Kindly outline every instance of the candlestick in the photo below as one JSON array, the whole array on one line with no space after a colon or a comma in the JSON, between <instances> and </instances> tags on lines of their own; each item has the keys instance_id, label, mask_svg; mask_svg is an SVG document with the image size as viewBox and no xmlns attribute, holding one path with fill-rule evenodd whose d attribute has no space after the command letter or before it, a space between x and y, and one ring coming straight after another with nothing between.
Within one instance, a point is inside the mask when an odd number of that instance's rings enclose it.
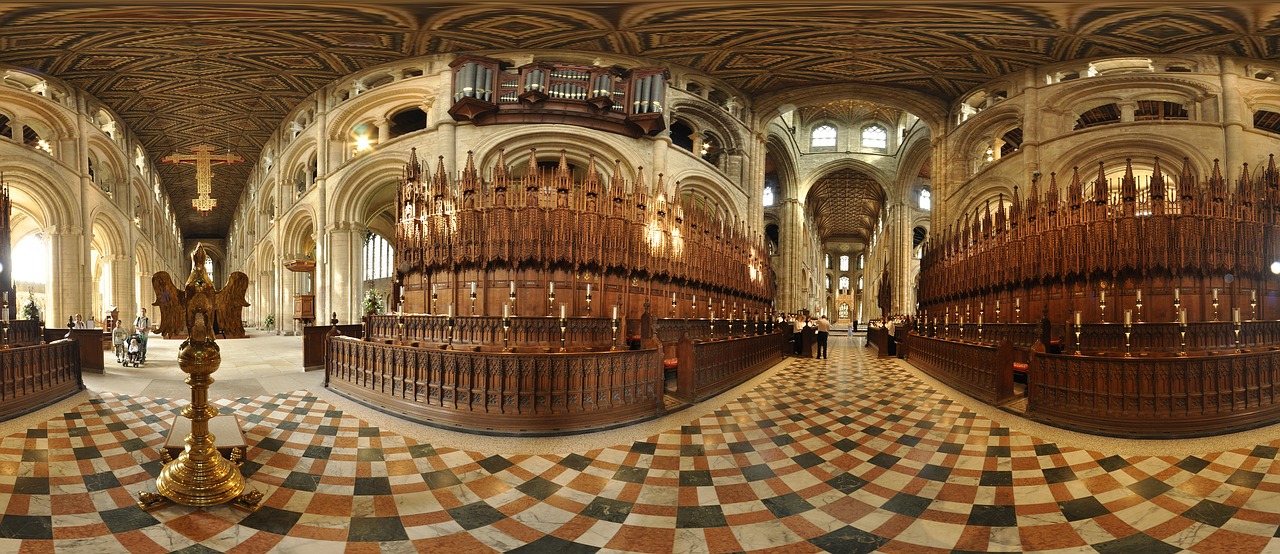
<instances>
[{"instance_id":1,"label":"candlestick","mask_svg":"<svg viewBox=\"0 0 1280 554\"><path fill-rule=\"evenodd\" d=\"M476 288L476 284L473 280L470 284L470 296L469 294L471 304L470 311L471 315L476 315L475 305L477 297Z\"/></svg>"},{"instance_id":2,"label":"candlestick","mask_svg":"<svg viewBox=\"0 0 1280 554\"><path fill-rule=\"evenodd\" d=\"M1235 338L1235 352L1241 352L1240 343L1241 321L1240 319L1239 308L1233 308L1233 327Z\"/></svg>"},{"instance_id":3,"label":"candlestick","mask_svg":"<svg viewBox=\"0 0 1280 554\"><path fill-rule=\"evenodd\" d=\"M511 324L509 310L509 305L503 305L503 316L502 323L504 335L503 334L504 346L503 351L510 351L509 341Z\"/></svg>"},{"instance_id":4,"label":"candlestick","mask_svg":"<svg viewBox=\"0 0 1280 554\"><path fill-rule=\"evenodd\" d=\"M1219 315L1218 310L1219 306L1218 293L1218 289L1214 288L1213 293L1212 304L1214 308L1214 320L1215 322L1219 320Z\"/></svg>"},{"instance_id":5,"label":"candlestick","mask_svg":"<svg viewBox=\"0 0 1280 554\"><path fill-rule=\"evenodd\" d=\"M1186 316L1185 310L1179 310L1179 319L1180 345L1179 356L1186 356L1185 336L1187 327Z\"/></svg>"},{"instance_id":6,"label":"candlestick","mask_svg":"<svg viewBox=\"0 0 1280 554\"><path fill-rule=\"evenodd\" d=\"M1075 324L1076 346L1075 355L1081 355L1081 347L1080 340L1082 328L1081 323L1082 314L1081 311L1075 311Z\"/></svg>"},{"instance_id":7,"label":"candlestick","mask_svg":"<svg viewBox=\"0 0 1280 554\"><path fill-rule=\"evenodd\" d=\"M566 352L566 336L567 324L565 310L565 305L561 304L560 309L559 325L561 332L561 345L560 352Z\"/></svg>"},{"instance_id":8,"label":"candlestick","mask_svg":"<svg viewBox=\"0 0 1280 554\"><path fill-rule=\"evenodd\" d=\"M611 350L618 350L618 343L617 332L619 327L618 312L618 307L616 304L613 308L613 316L611 320L611 326L613 334L613 339L611 347Z\"/></svg>"},{"instance_id":9,"label":"candlestick","mask_svg":"<svg viewBox=\"0 0 1280 554\"><path fill-rule=\"evenodd\" d=\"M1131 319L1131 310L1125 310L1124 315L1124 332L1126 340L1125 347L1125 356L1130 357L1131 355L1130 351Z\"/></svg>"},{"instance_id":10,"label":"candlestick","mask_svg":"<svg viewBox=\"0 0 1280 554\"><path fill-rule=\"evenodd\" d=\"M1219 300L1218 299L1218 295L1219 289L1215 288L1212 291L1212 299L1215 301Z\"/></svg>"},{"instance_id":11,"label":"candlestick","mask_svg":"<svg viewBox=\"0 0 1280 554\"><path fill-rule=\"evenodd\" d=\"M516 286L514 278L510 281L509 304L512 314L515 315L516 313Z\"/></svg>"},{"instance_id":12,"label":"candlestick","mask_svg":"<svg viewBox=\"0 0 1280 554\"><path fill-rule=\"evenodd\" d=\"M591 295L592 287L591 283L588 283L586 289L586 293L588 297Z\"/></svg>"},{"instance_id":13,"label":"candlestick","mask_svg":"<svg viewBox=\"0 0 1280 554\"><path fill-rule=\"evenodd\" d=\"M1251 290L1251 320L1256 321L1257 319L1257 290Z\"/></svg>"},{"instance_id":14,"label":"candlestick","mask_svg":"<svg viewBox=\"0 0 1280 554\"><path fill-rule=\"evenodd\" d=\"M449 303L447 310L447 314L448 342L445 349L451 349L454 338L454 330L455 328L453 314L453 305Z\"/></svg>"},{"instance_id":15,"label":"candlestick","mask_svg":"<svg viewBox=\"0 0 1280 554\"><path fill-rule=\"evenodd\" d=\"M1105 315L1106 301L1106 291L1100 291L1100 321L1105 324L1106 320Z\"/></svg>"},{"instance_id":16,"label":"candlestick","mask_svg":"<svg viewBox=\"0 0 1280 554\"><path fill-rule=\"evenodd\" d=\"M472 281L471 283L470 281L470 293L474 296L476 293L476 282Z\"/></svg>"}]
</instances>

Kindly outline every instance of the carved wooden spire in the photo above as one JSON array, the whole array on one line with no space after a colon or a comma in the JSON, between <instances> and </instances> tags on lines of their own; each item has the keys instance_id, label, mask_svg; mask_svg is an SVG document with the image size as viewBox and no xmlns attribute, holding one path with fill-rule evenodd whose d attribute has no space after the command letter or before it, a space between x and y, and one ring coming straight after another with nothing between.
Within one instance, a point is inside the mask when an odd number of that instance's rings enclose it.
<instances>
[{"instance_id":1,"label":"carved wooden spire","mask_svg":"<svg viewBox=\"0 0 1280 554\"><path fill-rule=\"evenodd\" d=\"M1137 193L1137 185L1136 180L1133 174L1132 162L1131 158L1126 158L1125 172L1121 180L1121 193L1122 201L1128 203L1132 203L1136 201Z\"/></svg>"},{"instance_id":2,"label":"carved wooden spire","mask_svg":"<svg viewBox=\"0 0 1280 554\"><path fill-rule=\"evenodd\" d=\"M1056 172L1051 172L1050 181L1046 191L1045 202L1045 209L1048 215L1052 215L1056 214L1059 202L1059 197L1058 186L1056 180Z\"/></svg>"},{"instance_id":3,"label":"carved wooden spire","mask_svg":"<svg viewBox=\"0 0 1280 554\"><path fill-rule=\"evenodd\" d=\"M1108 179L1106 178L1104 164L1101 160L1098 164L1098 170L1094 185L1094 196L1093 200L1096 205L1101 206L1107 204L1110 192Z\"/></svg>"},{"instance_id":4,"label":"carved wooden spire","mask_svg":"<svg viewBox=\"0 0 1280 554\"><path fill-rule=\"evenodd\" d=\"M1236 200L1239 205L1246 207L1251 207L1253 203L1253 190L1248 169L1248 164L1244 162L1237 185Z\"/></svg>"},{"instance_id":5,"label":"carved wooden spire","mask_svg":"<svg viewBox=\"0 0 1280 554\"><path fill-rule=\"evenodd\" d=\"M494 206L503 207L508 206L508 195L510 187L510 176L507 170L507 166L503 149L499 149L497 155L492 177L492 186L494 193Z\"/></svg>"},{"instance_id":6,"label":"carved wooden spire","mask_svg":"<svg viewBox=\"0 0 1280 554\"><path fill-rule=\"evenodd\" d=\"M1166 185L1160 162L1160 158L1157 155L1154 160L1153 169L1153 173L1149 185L1149 190L1153 214L1158 215L1164 214L1164 208Z\"/></svg>"},{"instance_id":7,"label":"carved wooden spire","mask_svg":"<svg viewBox=\"0 0 1280 554\"><path fill-rule=\"evenodd\" d=\"M452 189L449 180L449 176L444 164L444 156L439 156L435 173L432 180L431 189L431 196L434 202L436 202L439 210L443 211L443 203L449 202L453 200Z\"/></svg>"},{"instance_id":8,"label":"carved wooden spire","mask_svg":"<svg viewBox=\"0 0 1280 554\"><path fill-rule=\"evenodd\" d=\"M1208 185L1210 198L1213 202L1218 203L1223 202L1226 196L1226 181L1222 173L1219 163L1219 159L1215 159Z\"/></svg>"},{"instance_id":9,"label":"carved wooden spire","mask_svg":"<svg viewBox=\"0 0 1280 554\"><path fill-rule=\"evenodd\" d=\"M1192 171L1189 157L1184 157L1182 169L1180 175L1177 189L1180 201L1194 201L1197 194L1198 188L1195 177Z\"/></svg>"},{"instance_id":10,"label":"carved wooden spire","mask_svg":"<svg viewBox=\"0 0 1280 554\"><path fill-rule=\"evenodd\" d=\"M467 160L461 178L462 181L461 186L463 198L463 207L470 208L475 207L476 197L476 193L481 184L479 176L475 166L473 152L469 150L467 153Z\"/></svg>"},{"instance_id":11,"label":"carved wooden spire","mask_svg":"<svg viewBox=\"0 0 1280 554\"><path fill-rule=\"evenodd\" d=\"M1082 186L1078 171L1078 167L1073 167L1073 172L1072 179L1068 187L1068 205L1074 210L1079 209L1083 201L1083 195Z\"/></svg>"},{"instance_id":12,"label":"carved wooden spire","mask_svg":"<svg viewBox=\"0 0 1280 554\"><path fill-rule=\"evenodd\" d=\"M557 168L552 177L552 183L556 191L561 192L568 192L572 187L572 176L567 159L567 154L562 148Z\"/></svg>"},{"instance_id":13,"label":"carved wooden spire","mask_svg":"<svg viewBox=\"0 0 1280 554\"><path fill-rule=\"evenodd\" d=\"M1000 192L997 209L994 220L994 234L999 235L1003 233L1006 227L1007 221L1006 213L1003 200L1003 193Z\"/></svg>"},{"instance_id":14,"label":"carved wooden spire","mask_svg":"<svg viewBox=\"0 0 1280 554\"><path fill-rule=\"evenodd\" d=\"M536 156L536 148L530 148L530 152L525 174L522 179L522 185L525 192L525 205L528 207L536 207L540 206L541 173L538 168Z\"/></svg>"},{"instance_id":15,"label":"carved wooden spire","mask_svg":"<svg viewBox=\"0 0 1280 554\"><path fill-rule=\"evenodd\" d=\"M626 182L622 174L621 160L615 159L610 186L610 191L613 202L612 216L624 217L625 196Z\"/></svg>"}]
</instances>

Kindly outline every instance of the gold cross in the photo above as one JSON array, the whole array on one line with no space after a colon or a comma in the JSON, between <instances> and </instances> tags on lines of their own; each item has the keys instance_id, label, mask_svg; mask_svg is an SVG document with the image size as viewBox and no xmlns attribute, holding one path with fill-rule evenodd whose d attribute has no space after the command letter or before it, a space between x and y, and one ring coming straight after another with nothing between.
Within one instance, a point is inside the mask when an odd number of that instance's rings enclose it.
<instances>
[{"instance_id":1,"label":"gold cross","mask_svg":"<svg viewBox=\"0 0 1280 554\"><path fill-rule=\"evenodd\" d=\"M211 146L202 144L191 149L194 155L174 154L165 157L162 161L178 164L183 163L193 163L196 167L197 198L192 199L192 207L203 215L207 215L211 210L217 206L217 199L211 197L211 179L212 175L211 162L224 162L228 165L244 160L228 151L226 155L216 155L212 153L216 150Z\"/></svg>"}]
</instances>

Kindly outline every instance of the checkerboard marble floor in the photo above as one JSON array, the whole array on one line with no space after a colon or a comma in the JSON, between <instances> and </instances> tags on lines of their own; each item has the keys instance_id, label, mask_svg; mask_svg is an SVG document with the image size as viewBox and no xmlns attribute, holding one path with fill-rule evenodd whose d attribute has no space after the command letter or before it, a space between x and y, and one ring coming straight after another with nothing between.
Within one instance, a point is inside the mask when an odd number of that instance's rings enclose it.
<instances>
[{"instance_id":1,"label":"checkerboard marble floor","mask_svg":"<svg viewBox=\"0 0 1280 554\"><path fill-rule=\"evenodd\" d=\"M714 412L643 440L591 451L519 455L440 448L372 426L305 391L216 401L222 414L239 414L251 445L243 471L266 498L258 512L172 507L146 514L133 505L137 491L153 490L165 422L187 402L105 392L42 425L0 440L0 552L376 552L797 552L946 552L969 551L1118 552L1280 552L1280 466L1274 465L1280 440L1197 457L1123 456L1056 445L997 424L964 407L970 399L945 397L892 360L874 360L857 340L832 341L830 360L798 360L740 397L719 397Z\"/></svg>"}]
</instances>

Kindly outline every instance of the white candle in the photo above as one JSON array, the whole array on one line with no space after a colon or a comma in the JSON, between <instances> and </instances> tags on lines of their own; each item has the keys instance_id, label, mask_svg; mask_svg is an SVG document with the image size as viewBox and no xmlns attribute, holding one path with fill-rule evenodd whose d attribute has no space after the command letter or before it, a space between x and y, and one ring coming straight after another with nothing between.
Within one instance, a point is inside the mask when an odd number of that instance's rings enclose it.
<instances>
[{"instance_id":1,"label":"white candle","mask_svg":"<svg viewBox=\"0 0 1280 554\"><path fill-rule=\"evenodd\" d=\"M1001 308L1001 303L999 299L997 299L996 302L996 309L998 312Z\"/></svg>"},{"instance_id":2,"label":"white candle","mask_svg":"<svg viewBox=\"0 0 1280 554\"><path fill-rule=\"evenodd\" d=\"M944 316L944 326L949 326L949 312L947 312Z\"/></svg>"},{"instance_id":3,"label":"white candle","mask_svg":"<svg viewBox=\"0 0 1280 554\"><path fill-rule=\"evenodd\" d=\"M554 293L554 282L549 282L549 291L550 293Z\"/></svg>"},{"instance_id":4,"label":"white candle","mask_svg":"<svg viewBox=\"0 0 1280 554\"><path fill-rule=\"evenodd\" d=\"M566 316L566 307L563 303L560 306L560 318L565 320Z\"/></svg>"},{"instance_id":5,"label":"white candle","mask_svg":"<svg viewBox=\"0 0 1280 554\"><path fill-rule=\"evenodd\" d=\"M1184 309L1185 310L1180 310L1179 319L1180 324L1184 326L1185 326L1187 322L1186 317L1186 310Z\"/></svg>"},{"instance_id":6,"label":"white candle","mask_svg":"<svg viewBox=\"0 0 1280 554\"><path fill-rule=\"evenodd\" d=\"M1105 304L1106 298L1106 292L1101 290L1100 295L1100 301Z\"/></svg>"},{"instance_id":7,"label":"white candle","mask_svg":"<svg viewBox=\"0 0 1280 554\"><path fill-rule=\"evenodd\" d=\"M1075 324L1077 327L1081 326L1081 321L1082 315L1081 311L1076 311L1075 314Z\"/></svg>"},{"instance_id":8,"label":"white candle","mask_svg":"<svg viewBox=\"0 0 1280 554\"><path fill-rule=\"evenodd\" d=\"M978 318L978 323L979 327L981 327L983 323L983 315L980 311Z\"/></svg>"},{"instance_id":9,"label":"white candle","mask_svg":"<svg viewBox=\"0 0 1280 554\"><path fill-rule=\"evenodd\" d=\"M509 311L510 305L508 304L503 304L503 318L505 319L509 318Z\"/></svg>"},{"instance_id":10,"label":"white candle","mask_svg":"<svg viewBox=\"0 0 1280 554\"><path fill-rule=\"evenodd\" d=\"M1240 311L1238 307L1237 308L1233 308L1233 322L1237 324L1239 324L1241 320L1240 317Z\"/></svg>"},{"instance_id":11,"label":"white candle","mask_svg":"<svg viewBox=\"0 0 1280 554\"><path fill-rule=\"evenodd\" d=\"M591 284L589 283L588 282L586 290L586 293L589 297L591 294Z\"/></svg>"},{"instance_id":12,"label":"white candle","mask_svg":"<svg viewBox=\"0 0 1280 554\"><path fill-rule=\"evenodd\" d=\"M470 292L473 296L476 292L476 284L474 281L470 282Z\"/></svg>"},{"instance_id":13,"label":"white candle","mask_svg":"<svg viewBox=\"0 0 1280 554\"><path fill-rule=\"evenodd\" d=\"M1124 315L1124 322L1126 326L1131 325L1131 319L1132 311L1130 310L1125 310Z\"/></svg>"},{"instance_id":14,"label":"white candle","mask_svg":"<svg viewBox=\"0 0 1280 554\"><path fill-rule=\"evenodd\" d=\"M1136 301L1140 303L1142 300L1142 292L1139 288L1136 292Z\"/></svg>"},{"instance_id":15,"label":"white candle","mask_svg":"<svg viewBox=\"0 0 1280 554\"><path fill-rule=\"evenodd\" d=\"M1251 301L1257 302L1256 301L1257 297L1256 290L1251 290Z\"/></svg>"},{"instance_id":16,"label":"white candle","mask_svg":"<svg viewBox=\"0 0 1280 554\"><path fill-rule=\"evenodd\" d=\"M513 278L510 282L510 294L513 295L515 294L516 286L514 279Z\"/></svg>"},{"instance_id":17,"label":"white candle","mask_svg":"<svg viewBox=\"0 0 1280 554\"><path fill-rule=\"evenodd\" d=\"M1015 308L1020 308L1020 298L1015 298Z\"/></svg>"},{"instance_id":18,"label":"white candle","mask_svg":"<svg viewBox=\"0 0 1280 554\"><path fill-rule=\"evenodd\" d=\"M672 292L672 301L673 305L675 303L677 299L677 295L676 292Z\"/></svg>"},{"instance_id":19,"label":"white candle","mask_svg":"<svg viewBox=\"0 0 1280 554\"><path fill-rule=\"evenodd\" d=\"M1216 287L1212 292L1212 299L1215 301L1219 300L1218 299L1218 290Z\"/></svg>"},{"instance_id":20,"label":"white candle","mask_svg":"<svg viewBox=\"0 0 1280 554\"><path fill-rule=\"evenodd\" d=\"M1174 297L1175 301L1180 301L1180 289L1175 287L1174 292Z\"/></svg>"},{"instance_id":21,"label":"white candle","mask_svg":"<svg viewBox=\"0 0 1280 554\"><path fill-rule=\"evenodd\" d=\"M449 304L447 308L447 316L452 319L452 313L453 315L452 308L452 304Z\"/></svg>"},{"instance_id":22,"label":"white candle","mask_svg":"<svg viewBox=\"0 0 1280 554\"><path fill-rule=\"evenodd\" d=\"M618 318L618 308L617 306L613 306L613 315L612 319L617 320Z\"/></svg>"}]
</instances>

